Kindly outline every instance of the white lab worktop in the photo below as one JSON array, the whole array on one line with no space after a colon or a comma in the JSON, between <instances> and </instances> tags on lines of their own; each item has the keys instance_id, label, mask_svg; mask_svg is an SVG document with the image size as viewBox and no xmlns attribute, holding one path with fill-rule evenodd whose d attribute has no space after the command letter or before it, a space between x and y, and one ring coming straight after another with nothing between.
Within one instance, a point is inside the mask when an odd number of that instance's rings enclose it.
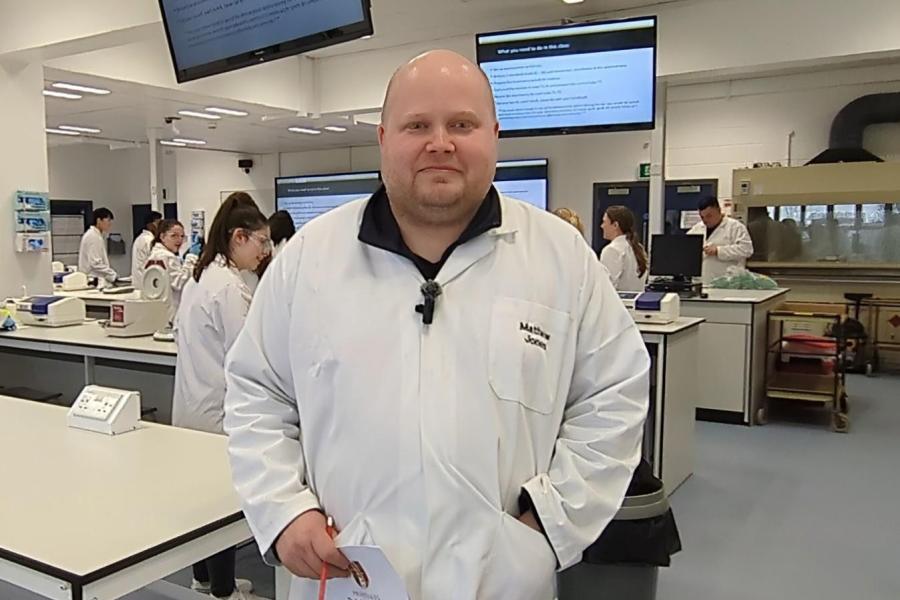
<instances>
[{"instance_id":1,"label":"white lab worktop","mask_svg":"<svg viewBox=\"0 0 900 600\"><path fill-rule=\"evenodd\" d=\"M0 479L5 487L0 497L0 579L52 599L116 598L145 586L218 551L251 539L231 482L225 437L153 424L142 424L140 429L116 437L67 428L65 408L0 396L0 457Z\"/></svg>"},{"instance_id":2,"label":"white lab worktop","mask_svg":"<svg viewBox=\"0 0 900 600\"><path fill-rule=\"evenodd\" d=\"M61 327L21 326L14 332L0 332L0 347L8 347L62 354L71 354L88 357L104 358L129 362L175 366L176 347L174 343L156 341L150 336L123 338L107 336L99 323L90 321L83 324Z\"/></svg>"},{"instance_id":3,"label":"white lab worktop","mask_svg":"<svg viewBox=\"0 0 900 600\"><path fill-rule=\"evenodd\" d=\"M737 303L756 304L765 303L785 295L790 291L786 288L778 288L771 290L741 290L704 288L704 292L707 293L707 298L694 297L692 298L682 298L680 303L695 303L714 302Z\"/></svg>"},{"instance_id":4,"label":"white lab worktop","mask_svg":"<svg viewBox=\"0 0 900 600\"><path fill-rule=\"evenodd\" d=\"M739 424L753 424L753 417L764 402L765 387L766 314L785 301L789 289L751 290L705 289L708 298L681 298L681 314L686 317L702 318L706 321L700 326L700 346L696 359L699 364L700 386L697 403L697 416L702 419Z\"/></svg>"},{"instance_id":5,"label":"white lab worktop","mask_svg":"<svg viewBox=\"0 0 900 600\"><path fill-rule=\"evenodd\" d=\"M639 331L645 338L649 335L656 335L660 336L673 335L703 323L703 319L697 318L679 317L676 321L667 324L637 323Z\"/></svg>"},{"instance_id":6,"label":"white lab worktop","mask_svg":"<svg viewBox=\"0 0 900 600\"><path fill-rule=\"evenodd\" d=\"M94 288L90 289L75 291L70 291L54 290L53 295L65 297L73 297L83 299L88 306L108 306L112 301L132 300L136 300L140 299L140 291L133 291L128 293L112 294L107 294Z\"/></svg>"}]
</instances>

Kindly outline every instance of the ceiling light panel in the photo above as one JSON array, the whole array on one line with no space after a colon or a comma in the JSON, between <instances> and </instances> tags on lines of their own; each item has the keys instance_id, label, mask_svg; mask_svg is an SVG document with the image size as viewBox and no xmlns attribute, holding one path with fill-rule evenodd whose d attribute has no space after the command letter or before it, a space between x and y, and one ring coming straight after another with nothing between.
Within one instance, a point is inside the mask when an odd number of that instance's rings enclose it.
<instances>
[{"instance_id":1,"label":"ceiling light panel","mask_svg":"<svg viewBox=\"0 0 900 600\"><path fill-rule=\"evenodd\" d=\"M211 114L204 112L195 111L189 110L179 110L177 114L184 116L199 118L210 120L217 120L222 119L220 115Z\"/></svg>"},{"instance_id":2,"label":"ceiling light panel","mask_svg":"<svg viewBox=\"0 0 900 600\"><path fill-rule=\"evenodd\" d=\"M60 98L74 100L80 99L84 96L77 94L66 92L62 92L54 90L46 90L46 89L42 92L44 96L49 97Z\"/></svg>"},{"instance_id":3,"label":"ceiling light panel","mask_svg":"<svg viewBox=\"0 0 900 600\"><path fill-rule=\"evenodd\" d=\"M64 130L75 132L93 134L97 134L101 133L101 129L97 128L68 125L60 125L56 128Z\"/></svg>"},{"instance_id":4,"label":"ceiling light panel","mask_svg":"<svg viewBox=\"0 0 900 600\"><path fill-rule=\"evenodd\" d=\"M231 109L218 107L208 107L204 109L208 113L212 113L229 116L242 117L248 116L250 112L244 111Z\"/></svg>"},{"instance_id":5,"label":"ceiling light panel","mask_svg":"<svg viewBox=\"0 0 900 600\"><path fill-rule=\"evenodd\" d=\"M322 131L315 129L308 128L302 127L289 127L288 131L295 133L298 133L310 135L321 135Z\"/></svg>"}]
</instances>

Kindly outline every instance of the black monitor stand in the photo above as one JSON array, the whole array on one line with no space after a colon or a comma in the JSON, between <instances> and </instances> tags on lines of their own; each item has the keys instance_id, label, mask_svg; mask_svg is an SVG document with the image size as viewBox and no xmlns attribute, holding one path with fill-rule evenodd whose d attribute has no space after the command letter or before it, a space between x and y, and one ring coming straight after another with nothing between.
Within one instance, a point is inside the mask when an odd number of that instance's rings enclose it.
<instances>
[{"instance_id":1,"label":"black monitor stand","mask_svg":"<svg viewBox=\"0 0 900 600\"><path fill-rule=\"evenodd\" d=\"M702 290L702 283L693 281L691 277L687 276L675 276L671 277L658 277L650 281L646 287L650 291L676 293L683 298L689 298L701 296Z\"/></svg>"}]
</instances>

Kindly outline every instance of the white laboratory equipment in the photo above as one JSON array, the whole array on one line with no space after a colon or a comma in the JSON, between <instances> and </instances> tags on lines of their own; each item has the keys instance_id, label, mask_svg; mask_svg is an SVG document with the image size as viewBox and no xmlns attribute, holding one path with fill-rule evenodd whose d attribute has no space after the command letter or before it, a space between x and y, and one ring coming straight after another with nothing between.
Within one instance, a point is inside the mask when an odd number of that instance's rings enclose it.
<instances>
[{"instance_id":1,"label":"white laboratory equipment","mask_svg":"<svg viewBox=\"0 0 900 600\"><path fill-rule=\"evenodd\" d=\"M54 274L54 281L59 280L60 289L63 291L78 291L90 289L89 287L87 275L84 273L78 271L70 273Z\"/></svg>"},{"instance_id":2,"label":"white laboratory equipment","mask_svg":"<svg viewBox=\"0 0 900 600\"><path fill-rule=\"evenodd\" d=\"M78 298L55 296L31 296L16 300L16 310L17 320L24 325L55 327L59 327L80 324L84 322L86 317L86 306L84 301Z\"/></svg>"},{"instance_id":3,"label":"white laboratory equipment","mask_svg":"<svg viewBox=\"0 0 900 600\"><path fill-rule=\"evenodd\" d=\"M632 317L637 323L668 324L677 320L680 316L680 299L677 293L651 292L618 292L619 296L625 305Z\"/></svg>"},{"instance_id":4,"label":"white laboratory equipment","mask_svg":"<svg viewBox=\"0 0 900 600\"><path fill-rule=\"evenodd\" d=\"M140 421L140 393L136 391L130 391L93 385L89 385L84 387L69 410L67 417L67 423L69 427L101 433L108 435L116 435L137 429Z\"/></svg>"},{"instance_id":5,"label":"white laboratory equipment","mask_svg":"<svg viewBox=\"0 0 900 600\"><path fill-rule=\"evenodd\" d=\"M114 301L110 303L110 317L105 327L105 333L111 337L135 337L152 335L156 331L168 323L168 306L164 303L148 300L139 299L135 300Z\"/></svg>"},{"instance_id":6,"label":"white laboratory equipment","mask_svg":"<svg viewBox=\"0 0 900 600\"><path fill-rule=\"evenodd\" d=\"M146 269L141 286L141 299L114 301L110 304L110 318L105 327L106 335L113 337L133 337L153 335L157 332L168 328L170 308L168 300L169 290L169 277L164 267L153 265Z\"/></svg>"}]
</instances>

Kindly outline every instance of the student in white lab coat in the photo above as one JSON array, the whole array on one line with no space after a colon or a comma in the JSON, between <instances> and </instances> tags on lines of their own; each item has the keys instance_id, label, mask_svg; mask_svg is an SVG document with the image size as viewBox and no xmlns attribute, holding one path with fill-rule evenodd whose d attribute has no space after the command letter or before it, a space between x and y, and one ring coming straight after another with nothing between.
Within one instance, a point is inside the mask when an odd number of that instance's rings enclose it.
<instances>
[{"instance_id":1,"label":"student in white lab coat","mask_svg":"<svg viewBox=\"0 0 900 600\"><path fill-rule=\"evenodd\" d=\"M602 217L601 228L604 239L611 241L601 252L600 261L607 269L614 287L620 291L641 291L645 289L648 267L648 259L646 251L636 237L634 215L626 206L609 206Z\"/></svg>"},{"instance_id":2,"label":"student in white lab coat","mask_svg":"<svg viewBox=\"0 0 900 600\"><path fill-rule=\"evenodd\" d=\"M704 284L708 284L715 278L726 275L727 268L732 265L744 267L747 259L754 253L752 240L746 227L740 222L723 214L717 198L708 197L701 200L698 206L701 220L688 231L688 235L703 235L705 239L703 249L702 280Z\"/></svg>"},{"instance_id":3,"label":"student in white lab coat","mask_svg":"<svg viewBox=\"0 0 900 600\"><path fill-rule=\"evenodd\" d=\"M223 202L212 222L206 242L190 279L184 288L176 318L175 336L178 349L173 406L173 425L214 433L223 433L222 421L225 393L224 358L243 326L251 300L251 292L241 275L242 271L253 271L270 251L271 245L266 220L248 194L236 191ZM250 581L234 579L234 547L194 565L194 588L218 598L237 600L251 600L258 597L252 594Z\"/></svg>"},{"instance_id":4,"label":"student in white lab coat","mask_svg":"<svg viewBox=\"0 0 900 600\"><path fill-rule=\"evenodd\" d=\"M164 219L157 224L153 247L145 264L144 271L152 265L158 265L164 268L168 275L170 288L168 298L170 309L170 321L174 321L180 302L182 290L192 276L198 258L196 254L190 253L183 259L177 254L184 243L185 235L183 225L176 219Z\"/></svg>"},{"instance_id":5,"label":"student in white lab coat","mask_svg":"<svg viewBox=\"0 0 900 600\"><path fill-rule=\"evenodd\" d=\"M337 544L379 544L402 577L412 600L547 600L553 597L554 571L576 564L617 512L639 457L648 400L648 358L641 337L592 251L576 230L548 212L499 195L493 186L499 127L488 80L475 64L452 51L433 51L415 59L396 72L388 88L379 134L384 187L368 199L348 203L305 224L273 262L261 283L243 331L228 356L225 422L235 485L251 528L268 560L279 560L293 575L291 600L314 599L323 560L333 576L346 576L348 563L326 532L326 512L341 531Z\"/></svg>"},{"instance_id":6,"label":"student in white lab coat","mask_svg":"<svg viewBox=\"0 0 900 600\"><path fill-rule=\"evenodd\" d=\"M142 283L143 272L144 266L148 259L156 237L156 227L163 218L162 214L156 211L150 211L145 217L143 230L135 239L132 249L132 267L131 272L132 282L135 287L140 287Z\"/></svg>"},{"instance_id":7,"label":"student in white lab coat","mask_svg":"<svg viewBox=\"0 0 900 600\"><path fill-rule=\"evenodd\" d=\"M103 207L93 211L93 224L83 235L80 242L78 266L78 270L84 273L89 277L94 277L98 279L98 284L103 286L103 282L114 283L117 278L117 273L110 265L107 251L106 236L111 229L114 218L113 213L107 208Z\"/></svg>"}]
</instances>

